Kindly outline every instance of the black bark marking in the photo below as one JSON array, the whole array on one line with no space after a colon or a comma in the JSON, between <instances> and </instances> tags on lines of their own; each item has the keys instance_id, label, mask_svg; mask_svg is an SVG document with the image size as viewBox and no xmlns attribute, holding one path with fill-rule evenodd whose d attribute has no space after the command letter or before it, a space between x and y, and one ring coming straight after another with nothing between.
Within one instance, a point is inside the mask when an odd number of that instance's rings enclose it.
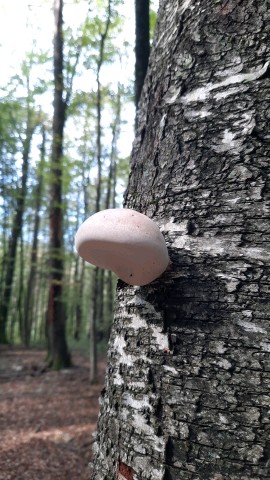
<instances>
[{"instance_id":1,"label":"black bark marking","mask_svg":"<svg viewBox=\"0 0 270 480\"><path fill-rule=\"evenodd\" d=\"M174 454L174 449L173 442L170 436L169 436L166 444L165 451L165 463L169 465L172 463Z\"/></svg>"},{"instance_id":2,"label":"black bark marking","mask_svg":"<svg viewBox=\"0 0 270 480\"><path fill-rule=\"evenodd\" d=\"M164 475L163 480L174 480L174 479L171 475L169 470L168 467L165 467L165 471Z\"/></svg>"}]
</instances>

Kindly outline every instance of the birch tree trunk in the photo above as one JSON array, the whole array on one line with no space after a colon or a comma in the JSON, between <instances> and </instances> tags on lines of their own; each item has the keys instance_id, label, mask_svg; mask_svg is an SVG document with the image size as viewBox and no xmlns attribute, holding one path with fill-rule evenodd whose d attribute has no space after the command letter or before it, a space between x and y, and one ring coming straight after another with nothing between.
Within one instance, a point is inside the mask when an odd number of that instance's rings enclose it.
<instances>
[{"instance_id":1,"label":"birch tree trunk","mask_svg":"<svg viewBox=\"0 0 270 480\"><path fill-rule=\"evenodd\" d=\"M269 116L270 86L270 27L268 2L252 0L239 1L161 0L159 19L148 72L143 91L136 138L133 149L132 167L125 205L146 214L158 223L166 239L172 263L170 269L159 279L145 287L131 287L119 281L116 311L110 342L106 383L103 391L92 480L254 480L270 478L270 456L269 388L270 382L270 315L269 302L270 264L269 234L270 154Z\"/></svg>"}]
</instances>

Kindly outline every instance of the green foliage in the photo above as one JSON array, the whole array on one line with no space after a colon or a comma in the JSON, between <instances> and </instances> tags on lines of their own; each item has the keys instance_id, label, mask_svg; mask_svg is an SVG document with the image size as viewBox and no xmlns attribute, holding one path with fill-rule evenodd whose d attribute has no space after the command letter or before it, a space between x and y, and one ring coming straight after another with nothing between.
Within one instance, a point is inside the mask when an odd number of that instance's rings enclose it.
<instances>
[{"instance_id":1,"label":"green foliage","mask_svg":"<svg viewBox=\"0 0 270 480\"><path fill-rule=\"evenodd\" d=\"M157 19L157 12L152 9L150 9L150 39L153 39L156 27Z\"/></svg>"},{"instance_id":2,"label":"green foliage","mask_svg":"<svg viewBox=\"0 0 270 480\"><path fill-rule=\"evenodd\" d=\"M104 206L110 188L110 206L121 203L121 193L126 185L130 161L119 149L119 140L126 125L122 115L124 106L132 102L132 81L128 78L122 79L122 73L115 74L115 65L121 73L122 64L132 52L129 39L124 37L120 49L119 39L125 19L117 9L124 1L111 0L110 20L108 21L108 0L96 0L91 2L88 16L79 26L64 24L65 66L64 76L65 94L64 98L68 103L64 142L64 153L60 165L63 202L59 205L64 215L64 250L52 253L57 260L64 262L65 271L63 300L67 308L67 328L69 339L73 338L75 327L79 317L77 306L81 306L80 342L72 340L71 344L87 351L89 343L89 321L91 309L92 268L79 260L73 249L75 233L80 223L89 215L94 212L97 187L97 90L100 90L101 134L101 168L102 172L101 199ZM22 340L22 322L29 321L31 325L31 344L44 346L47 342L46 335L46 324L48 300L49 252L49 214L48 201L50 190L54 184L50 167L52 144L52 98L53 92L52 53L47 44L44 48L36 37L33 43L33 48L17 66L16 75L12 75L1 91L0 114L0 188L3 199L0 203L0 239L1 243L0 258L0 300L4 286L4 273L6 268L8 245L17 197L22 175L22 159L24 144L27 134L26 124L29 117L36 128L32 138L22 232L17 250L7 333L10 341L16 343ZM105 273L103 319L100 327L103 338L100 347L102 351L106 348L107 337L112 315L110 310L112 298L107 286L107 277ZM36 257L34 267L34 284L30 308L25 317L24 307L26 302L28 279L33 267L31 258L37 217L39 221L36 246ZM59 358L52 367L58 368L63 366ZM42 150L43 129L46 129L46 140ZM128 140L131 146L133 137L131 128ZM99 86L96 80L100 68ZM37 188L42 177L42 189ZM78 1L74 0L74 5L79 5ZM114 174L109 182L109 174ZM106 39L103 38L108 27Z\"/></svg>"}]
</instances>

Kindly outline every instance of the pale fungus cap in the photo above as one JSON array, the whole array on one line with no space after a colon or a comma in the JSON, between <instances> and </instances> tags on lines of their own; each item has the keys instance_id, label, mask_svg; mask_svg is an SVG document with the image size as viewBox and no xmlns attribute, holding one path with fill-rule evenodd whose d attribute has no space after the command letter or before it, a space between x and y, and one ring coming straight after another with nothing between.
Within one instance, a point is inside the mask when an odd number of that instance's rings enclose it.
<instances>
[{"instance_id":1,"label":"pale fungus cap","mask_svg":"<svg viewBox=\"0 0 270 480\"><path fill-rule=\"evenodd\" d=\"M80 256L85 260L93 265L113 271L121 280L131 285L145 285L151 282L160 276L166 269L169 263L169 256L164 238L157 225L149 218L145 215L130 209L125 209L117 208L104 210L97 213L88 218L80 227L77 232L75 238L75 246Z\"/></svg>"}]
</instances>

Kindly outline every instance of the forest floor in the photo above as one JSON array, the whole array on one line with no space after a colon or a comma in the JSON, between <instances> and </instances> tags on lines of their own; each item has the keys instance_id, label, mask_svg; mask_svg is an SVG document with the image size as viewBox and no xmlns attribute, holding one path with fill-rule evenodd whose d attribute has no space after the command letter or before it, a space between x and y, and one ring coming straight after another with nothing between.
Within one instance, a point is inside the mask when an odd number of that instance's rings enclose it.
<instances>
[{"instance_id":1,"label":"forest floor","mask_svg":"<svg viewBox=\"0 0 270 480\"><path fill-rule=\"evenodd\" d=\"M57 372L48 370L44 366L45 352L20 349L9 349L0 347L0 480L89 480L90 471L88 465L91 460L94 436L99 408L98 400L103 384L106 365L106 360L99 361L99 370L98 385L89 385L89 368L88 359L80 354L73 353L73 368Z\"/></svg>"}]
</instances>

